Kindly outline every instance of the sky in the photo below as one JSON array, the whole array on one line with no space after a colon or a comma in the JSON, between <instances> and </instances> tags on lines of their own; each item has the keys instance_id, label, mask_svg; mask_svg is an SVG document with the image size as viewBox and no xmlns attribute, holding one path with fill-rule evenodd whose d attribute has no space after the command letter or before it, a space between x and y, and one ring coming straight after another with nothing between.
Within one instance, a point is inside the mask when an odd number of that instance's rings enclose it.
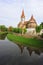
<instances>
[{"instance_id":1,"label":"sky","mask_svg":"<svg viewBox=\"0 0 43 65\"><path fill-rule=\"evenodd\" d=\"M24 9L25 16L25 20L29 20L32 14L36 20L37 24L41 24L39 23L43 22L43 0L0 0L0 25L4 25L8 27L9 26L17 27L18 24L21 20L20 15L21 17L22 10Z\"/></svg>"}]
</instances>

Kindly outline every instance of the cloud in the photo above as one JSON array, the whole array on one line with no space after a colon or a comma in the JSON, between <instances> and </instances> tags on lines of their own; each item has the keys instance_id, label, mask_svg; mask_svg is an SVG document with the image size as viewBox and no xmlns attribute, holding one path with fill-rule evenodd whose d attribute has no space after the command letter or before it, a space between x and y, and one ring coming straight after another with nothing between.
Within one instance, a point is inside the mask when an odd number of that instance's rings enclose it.
<instances>
[{"instance_id":1,"label":"cloud","mask_svg":"<svg viewBox=\"0 0 43 65\"><path fill-rule=\"evenodd\" d=\"M5 24L6 26L10 26L11 25L15 27L16 25L17 27L18 22L19 24L21 12L23 8L24 8L26 19L26 20L30 20L29 19L31 16L33 14L38 24L40 24L43 20L43 0L0 0L0 24Z\"/></svg>"}]
</instances>

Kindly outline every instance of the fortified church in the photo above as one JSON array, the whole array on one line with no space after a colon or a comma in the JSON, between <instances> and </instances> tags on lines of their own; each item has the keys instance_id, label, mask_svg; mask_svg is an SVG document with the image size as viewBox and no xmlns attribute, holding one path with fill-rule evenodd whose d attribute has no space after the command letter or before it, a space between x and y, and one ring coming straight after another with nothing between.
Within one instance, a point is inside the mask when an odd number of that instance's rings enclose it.
<instances>
[{"instance_id":1,"label":"fortified church","mask_svg":"<svg viewBox=\"0 0 43 65\"><path fill-rule=\"evenodd\" d=\"M35 28L37 25L36 21L33 16L33 14L30 19L31 20L25 21L25 17L24 10L22 10L21 19L21 20L18 25L19 28Z\"/></svg>"},{"instance_id":2,"label":"fortified church","mask_svg":"<svg viewBox=\"0 0 43 65\"><path fill-rule=\"evenodd\" d=\"M25 19L24 9L23 11L22 9L21 20L18 25L18 29L19 28L25 29L26 27L27 31L26 33L29 34L36 34L36 29L35 29L37 25L36 21L33 16L32 14L31 18L27 21Z\"/></svg>"}]
</instances>

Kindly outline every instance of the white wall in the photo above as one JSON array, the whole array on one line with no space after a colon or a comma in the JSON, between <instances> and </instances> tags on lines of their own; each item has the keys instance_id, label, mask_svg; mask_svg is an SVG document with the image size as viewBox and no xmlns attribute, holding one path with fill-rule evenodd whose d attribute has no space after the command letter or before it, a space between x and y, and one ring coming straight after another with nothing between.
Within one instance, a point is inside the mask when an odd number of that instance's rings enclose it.
<instances>
[{"instance_id":1,"label":"white wall","mask_svg":"<svg viewBox=\"0 0 43 65\"><path fill-rule=\"evenodd\" d=\"M36 32L35 28L28 28L26 34L32 35L33 33L33 35L37 33Z\"/></svg>"}]
</instances>

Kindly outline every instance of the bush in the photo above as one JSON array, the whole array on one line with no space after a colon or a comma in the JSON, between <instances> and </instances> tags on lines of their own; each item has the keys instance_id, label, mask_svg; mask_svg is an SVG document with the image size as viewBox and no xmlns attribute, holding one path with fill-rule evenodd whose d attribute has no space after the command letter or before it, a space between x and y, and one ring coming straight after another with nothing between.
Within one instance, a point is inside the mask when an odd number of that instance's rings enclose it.
<instances>
[{"instance_id":1,"label":"bush","mask_svg":"<svg viewBox=\"0 0 43 65\"><path fill-rule=\"evenodd\" d=\"M36 32L40 32L41 28L41 26L37 26L36 28Z\"/></svg>"},{"instance_id":2,"label":"bush","mask_svg":"<svg viewBox=\"0 0 43 65\"><path fill-rule=\"evenodd\" d=\"M25 34L27 30L25 29L18 28L14 28L13 32L17 33L21 33L22 35L22 32Z\"/></svg>"},{"instance_id":3,"label":"bush","mask_svg":"<svg viewBox=\"0 0 43 65\"><path fill-rule=\"evenodd\" d=\"M24 34L25 34L27 30L25 28L24 30Z\"/></svg>"},{"instance_id":4,"label":"bush","mask_svg":"<svg viewBox=\"0 0 43 65\"><path fill-rule=\"evenodd\" d=\"M22 29L18 28L14 28L13 32L18 33L22 33Z\"/></svg>"}]
</instances>

